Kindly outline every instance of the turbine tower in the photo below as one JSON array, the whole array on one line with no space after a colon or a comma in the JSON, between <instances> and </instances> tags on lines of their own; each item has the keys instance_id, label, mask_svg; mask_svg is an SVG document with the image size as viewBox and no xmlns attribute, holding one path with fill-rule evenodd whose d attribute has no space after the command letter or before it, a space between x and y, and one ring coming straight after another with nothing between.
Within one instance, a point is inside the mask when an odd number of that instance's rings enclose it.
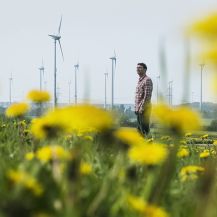
<instances>
[{"instance_id":1,"label":"turbine tower","mask_svg":"<svg viewBox=\"0 0 217 217\"><path fill-rule=\"evenodd\" d=\"M44 66L43 61L42 59L42 64L40 68L39 66L40 74L40 91L42 91L42 74L44 77Z\"/></svg>"},{"instance_id":2,"label":"turbine tower","mask_svg":"<svg viewBox=\"0 0 217 217\"><path fill-rule=\"evenodd\" d=\"M112 91L111 98L112 96L111 103L111 109L113 109L114 105L114 75L116 67L116 54L114 50L114 56L109 58L112 60L112 79L111 77L112 81Z\"/></svg>"},{"instance_id":3,"label":"turbine tower","mask_svg":"<svg viewBox=\"0 0 217 217\"><path fill-rule=\"evenodd\" d=\"M49 35L54 41L54 107L56 107L57 103L57 95L56 80L56 70L57 72L56 68L57 70L56 63L56 42L58 41L62 55L63 61L64 59L62 48L60 41L61 36L60 35L61 26L62 22L62 16L60 22L58 30L58 33L57 34Z\"/></svg>"},{"instance_id":4,"label":"turbine tower","mask_svg":"<svg viewBox=\"0 0 217 217\"><path fill-rule=\"evenodd\" d=\"M77 104L77 72L79 68L79 64L77 63L78 64L74 65L75 71L75 104Z\"/></svg>"},{"instance_id":5,"label":"turbine tower","mask_svg":"<svg viewBox=\"0 0 217 217\"><path fill-rule=\"evenodd\" d=\"M107 81L108 73L104 73L105 79L105 97L104 108L107 109Z\"/></svg>"}]
</instances>

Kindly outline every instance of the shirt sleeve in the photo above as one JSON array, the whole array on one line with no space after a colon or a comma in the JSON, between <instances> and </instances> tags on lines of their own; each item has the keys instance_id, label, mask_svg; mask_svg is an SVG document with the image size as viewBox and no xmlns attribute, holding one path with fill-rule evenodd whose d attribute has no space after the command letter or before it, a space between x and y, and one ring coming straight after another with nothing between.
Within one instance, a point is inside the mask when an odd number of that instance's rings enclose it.
<instances>
[{"instance_id":1,"label":"shirt sleeve","mask_svg":"<svg viewBox=\"0 0 217 217\"><path fill-rule=\"evenodd\" d=\"M145 104L150 103L152 94L153 86L152 80L150 78L148 79L147 79L144 85L144 97L139 106L139 111L143 111L144 109Z\"/></svg>"}]
</instances>

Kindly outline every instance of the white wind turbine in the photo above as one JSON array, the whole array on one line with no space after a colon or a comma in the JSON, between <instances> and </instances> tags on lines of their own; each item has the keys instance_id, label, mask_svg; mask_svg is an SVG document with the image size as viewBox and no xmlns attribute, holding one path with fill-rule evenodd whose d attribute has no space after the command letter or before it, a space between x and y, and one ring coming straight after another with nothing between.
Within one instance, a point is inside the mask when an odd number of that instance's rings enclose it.
<instances>
[{"instance_id":1,"label":"white wind turbine","mask_svg":"<svg viewBox=\"0 0 217 217\"><path fill-rule=\"evenodd\" d=\"M56 68L57 70L56 65L56 42L58 41L62 55L63 61L64 59L62 48L60 41L61 36L60 35L61 26L62 22L62 16L60 22L58 30L58 33L57 34L49 35L54 41L54 107L56 107L57 103L57 92L56 88L57 90L56 85L56 70L57 72Z\"/></svg>"},{"instance_id":2,"label":"white wind turbine","mask_svg":"<svg viewBox=\"0 0 217 217\"><path fill-rule=\"evenodd\" d=\"M116 67L116 54L114 50L114 56L109 58L112 60L112 79L111 77L112 81L112 95L111 106L112 110L114 106L114 75Z\"/></svg>"}]
</instances>

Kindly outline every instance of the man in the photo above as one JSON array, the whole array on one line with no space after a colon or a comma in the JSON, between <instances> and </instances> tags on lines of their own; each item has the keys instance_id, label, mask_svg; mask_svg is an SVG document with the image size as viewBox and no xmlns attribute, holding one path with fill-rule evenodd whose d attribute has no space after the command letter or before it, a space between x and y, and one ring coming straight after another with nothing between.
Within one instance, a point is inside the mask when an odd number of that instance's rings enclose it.
<instances>
[{"instance_id":1,"label":"man","mask_svg":"<svg viewBox=\"0 0 217 217\"><path fill-rule=\"evenodd\" d=\"M135 113L137 116L138 127L137 127L140 133L146 137L149 134L150 130L149 121L150 123L151 103L151 99L153 87L153 84L151 78L146 75L147 68L146 64L142 63L138 63L137 66L137 73L139 76L139 80L136 88L135 107Z\"/></svg>"}]
</instances>

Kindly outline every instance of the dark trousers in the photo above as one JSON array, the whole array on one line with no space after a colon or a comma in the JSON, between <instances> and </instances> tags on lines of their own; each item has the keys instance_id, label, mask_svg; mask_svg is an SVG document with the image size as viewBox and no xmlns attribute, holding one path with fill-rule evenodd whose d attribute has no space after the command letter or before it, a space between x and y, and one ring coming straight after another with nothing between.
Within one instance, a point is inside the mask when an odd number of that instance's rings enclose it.
<instances>
[{"instance_id":1,"label":"dark trousers","mask_svg":"<svg viewBox=\"0 0 217 217\"><path fill-rule=\"evenodd\" d=\"M151 106L149 105L150 106L146 106L143 113L139 114L138 112L137 117L137 128L142 135L145 136L149 134L150 130L150 118L151 110Z\"/></svg>"}]
</instances>

